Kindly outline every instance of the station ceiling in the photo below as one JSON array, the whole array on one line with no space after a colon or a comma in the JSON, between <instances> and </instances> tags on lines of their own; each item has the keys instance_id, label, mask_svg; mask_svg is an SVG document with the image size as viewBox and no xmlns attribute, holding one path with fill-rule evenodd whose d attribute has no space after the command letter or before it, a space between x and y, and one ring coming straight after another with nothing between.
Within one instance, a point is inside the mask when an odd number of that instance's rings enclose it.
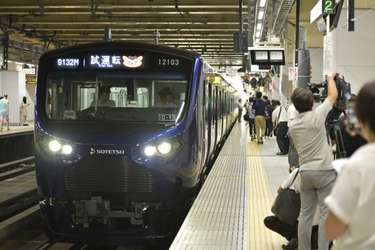
<instances>
[{"instance_id":1,"label":"station ceiling","mask_svg":"<svg viewBox=\"0 0 375 250\"><path fill-rule=\"evenodd\" d=\"M265 15L261 21L257 17L260 9L259 5L262 0L118 0L7 0L0 2L1 31L3 36L9 36L9 60L35 63L43 51L79 44L95 42L105 39L106 29L110 31L112 40L136 41L161 44L195 51L201 54L212 65L218 68L228 68L232 66L245 67L248 60L246 54L234 52L234 35L240 33L240 29L248 34L248 46L252 47L256 45L256 35L258 21L263 23L259 38L260 42L280 41L281 45L288 51L287 62L292 63L295 37L296 9L296 2L292 0L265 0ZM317 4L317 0L300 0L300 26L306 28L307 34L306 48L321 48L323 44L323 37L317 28L317 24L310 24L310 10ZM375 0L355 0L355 8L372 10L375 6ZM346 18L346 13L342 13L341 18ZM242 11L239 7L242 2ZM160 37L155 36L159 32Z\"/></svg>"}]
</instances>

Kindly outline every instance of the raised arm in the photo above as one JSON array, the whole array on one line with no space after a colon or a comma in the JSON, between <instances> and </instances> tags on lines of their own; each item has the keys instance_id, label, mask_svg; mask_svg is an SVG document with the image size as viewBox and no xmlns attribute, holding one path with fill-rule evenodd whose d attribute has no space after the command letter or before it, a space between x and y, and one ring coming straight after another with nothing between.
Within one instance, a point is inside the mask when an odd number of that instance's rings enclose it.
<instances>
[{"instance_id":1,"label":"raised arm","mask_svg":"<svg viewBox=\"0 0 375 250\"><path fill-rule=\"evenodd\" d=\"M334 78L337 77L339 77L339 73L337 72L332 72L327 76L328 90L327 100L330 102L331 106L333 106L338 96L336 85Z\"/></svg>"}]
</instances>

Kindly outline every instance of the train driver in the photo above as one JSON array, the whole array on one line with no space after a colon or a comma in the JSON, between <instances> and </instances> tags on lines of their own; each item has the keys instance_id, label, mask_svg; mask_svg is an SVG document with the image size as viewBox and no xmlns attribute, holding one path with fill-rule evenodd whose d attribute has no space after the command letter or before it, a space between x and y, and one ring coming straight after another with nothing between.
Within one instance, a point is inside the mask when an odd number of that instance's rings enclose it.
<instances>
[{"instance_id":1,"label":"train driver","mask_svg":"<svg viewBox=\"0 0 375 250\"><path fill-rule=\"evenodd\" d=\"M169 87L164 87L159 91L160 101L155 103L154 107L167 107L176 108L177 106L176 104L171 101L173 93Z\"/></svg>"},{"instance_id":2,"label":"train driver","mask_svg":"<svg viewBox=\"0 0 375 250\"><path fill-rule=\"evenodd\" d=\"M90 107L97 106L107 107L116 106L116 105L115 101L109 99L111 91L109 86L104 86L99 88L99 99L97 100L93 100L91 104L90 103Z\"/></svg>"}]
</instances>

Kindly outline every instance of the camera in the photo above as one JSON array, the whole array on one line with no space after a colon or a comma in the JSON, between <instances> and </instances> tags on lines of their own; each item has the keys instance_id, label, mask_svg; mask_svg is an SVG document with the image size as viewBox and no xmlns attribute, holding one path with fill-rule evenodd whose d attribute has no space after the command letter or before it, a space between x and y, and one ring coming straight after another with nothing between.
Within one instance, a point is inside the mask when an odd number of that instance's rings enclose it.
<instances>
[{"instance_id":1,"label":"camera","mask_svg":"<svg viewBox=\"0 0 375 250\"><path fill-rule=\"evenodd\" d=\"M357 132L359 131L357 125L357 120L358 122L355 112L355 100L354 98L350 98L348 101L347 106L347 118L348 124L347 122L346 127L350 130L348 131L353 131Z\"/></svg>"},{"instance_id":2,"label":"camera","mask_svg":"<svg viewBox=\"0 0 375 250\"><path fill-rule=\"evenodd\" d=\"M337 93L338 91L338 96L335 103L333 108L341 112L345 112L347 108L347 100L349 100L351 96L351 85L345 81L344 76L342 78L338 77L335 77L334 80L336 85ZM308 86L314 97L314 101L319 102L323 102L326 98L328 94L328 83L326 78L325 77L325 81L319 84L308 84ZM319 89L323 88L321 91Z\"/></svg>"}]
</instances>

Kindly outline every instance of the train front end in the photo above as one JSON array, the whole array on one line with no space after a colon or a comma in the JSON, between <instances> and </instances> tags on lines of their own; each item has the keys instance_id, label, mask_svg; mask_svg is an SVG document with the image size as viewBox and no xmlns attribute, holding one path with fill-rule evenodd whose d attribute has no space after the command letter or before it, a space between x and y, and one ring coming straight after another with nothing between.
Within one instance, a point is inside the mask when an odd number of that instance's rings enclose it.
<instances>
[{"instance_id":1,"label":"train front end","mask_svg":"<svg viewBox=\"0 0 375 250\"><path fill-rule=\"evenodd\" d=\"M107 42L69 48L47 53L41 57L39 65L35 116L36 174L39 193L45 198L40 204L42 214L46 221L46 233L54 241L92 244L129 245L164 245L170 243L191 205L202 165L202 134L198 112L203 108L197 104L199 97L200 70L201 62L194 54L152 45Z\"/></svg>"}]
</instances>

